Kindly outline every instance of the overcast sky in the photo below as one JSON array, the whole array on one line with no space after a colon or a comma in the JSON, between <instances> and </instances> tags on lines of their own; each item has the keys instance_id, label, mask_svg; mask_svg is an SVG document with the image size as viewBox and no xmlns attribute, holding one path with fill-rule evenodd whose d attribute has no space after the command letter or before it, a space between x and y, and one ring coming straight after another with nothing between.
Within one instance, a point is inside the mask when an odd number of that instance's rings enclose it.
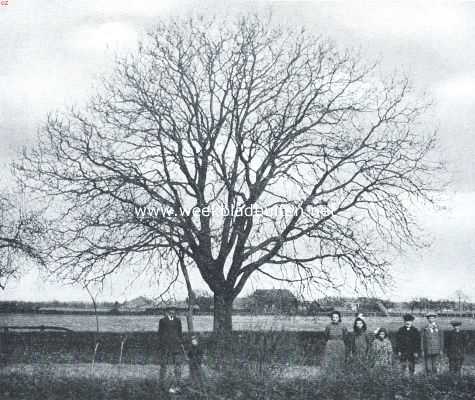
<instances>
[{"instance_id":1,"label":"overcast sky","mask_svg":"<svg viewBox=\"0 0 475 400\"><path fill-rule=\"evenodd\" d=\"M8 5L0 8L0 161L5 172L0 172L4 181L8 182L8 165L19 145L33 143L36 131L48 111L83 102L91 91L96 77L110 68L114 53L132 49L145 30L150 28L159 17L176 16L199 12L206 14L234 14L272 7L275 20L304 26L335 41L338 46L361 49L363 55L370 60L380 60L382 73L398 70L408 74L417 90L428 95L435 103L429 116L431 124L439 130L441 152L447 161L452 183L446 194L445 211L421 210L420 223L433 241L432 247L397 260L395 266L396 285L386 296L398 299L426 296L435 298L452 297L456 290L463 289L475 302L475 207L475 184L474 173L475 139L473 133L475 116L475 3L410 2L404 3L332 2L209 2L195 9L192 2L120 0L110 1L62 1L10 0ZM87 299L87 295L78 288L65 288L58 284L47 283L35 272L12 284L0 297L6 299L44 300L53 299ZM138 281L131 289L122 284L109 284L102 295L103 299L116 298L124 299L154 292L144 281ZM116 282L125 282L127 277L122 277Z\"/></svg>"}]
</instances>

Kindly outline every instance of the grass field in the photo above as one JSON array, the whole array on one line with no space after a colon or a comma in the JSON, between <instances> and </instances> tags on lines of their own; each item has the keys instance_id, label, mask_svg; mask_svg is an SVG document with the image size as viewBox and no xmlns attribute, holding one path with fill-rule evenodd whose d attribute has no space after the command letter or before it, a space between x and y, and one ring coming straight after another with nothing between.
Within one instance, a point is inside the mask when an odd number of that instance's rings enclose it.
<instances>
[{"instance_id":1,"label":"grass field","mask_svg":"<svg viewBox=\"0 0 475 400\"><path fill-rule=\"evenodd\" d=\"M413 378L405 378L394 372L386 373L379 371L348 371L344 374L331 378L319 373L315 368L302 370L295 366L290 369L272 369L267 366L262 370L247 368L229 368L224 371L208 371L202 393L190 382L186 374L181 383L181 393L172 396L158 384L158 367L133 365L120 367L116 365L98 364L92 369L88 364L66 365L50 365L15 365L0 369L0 399L5 400L71 399L98 400L147 400L165 399L184 400L195 399L234 400L411 400L469 400L474 398L475 384L474 374L466 372L462 379L444 373L435 377L427 377L419 373Z\"/></svg>"},{"instance_id":2,"label":"grass field","mask_svg":"<svg viewBox=\"0 0 475 400\"><path fill-rule=\"evenodd\" d=\"M448 374L447 360L443 358L441 375L433 378L424 377L422 362L417 363L415 379L402 378L398 373L397 361L391 373L382 375L379 370L354 370L350 368L335 381L321 368L321 355L314 340L322 341L322 333L298 332L238 332L237 337L243 336L243 344L250 353L234 352L229 356L229 368L218 368L212 353L205 356L206 386L206 395L198 394L190 383L185 358L183 372L182 391L177 395L170 395L158 383L159 370L157 358L143 365L129 358L122 364L117 363L117 356L112 361L92 362L92 347L88 345L86 357L70 357L68 361L59 361L49 351L53 349L32 346L25 342L27 337L44 340L48 339L48 333L19 338L23 344L6 364L0 367L0 400L62 400L66 399L89 400L154 400L158 399L195 400L360 400L473 400L475 389L475 353L467 355L463 369L464 378L456 378ZM121 337L122 333L107 333L99 350L110 351L104 347L113 340ZM154 344L145 340L136 351L150 355ZM44 353L44 357L35 357L31 360L20 361L24 355L37 352ZM130 336L138 336L142 340L155 336L153 332L138 332ZM67 340L56 349L63 355L68 351ZM93 333L80 332L70 334L77 338L88 337ZM74 342L72 352L78 351L79 343ZM308 337L309 343L300 343L304 336ZM326 319L313 323L324 326ZM117 341L113 350L118 354L119 348ZM317 360L307 361L309 353ZM373 325L379 324L380 319L373 319ZM275 318L272 322L284 322L284 320ZM394 320L395 326L399 326L398 320Z\"/></svg>"},{"instance_id":3,"label":"grass field","mask_svg":"<svg viewBox=\"0 0 475 400\"><path fill-rule=\"evenodd\" d=\"M323 331L325 326L329 322L329 318L324 316L316 317L291 316L235 315L233 319L233 330L250 330L254 331L265 330L306 331ZM37 314L0 314L0 325L14 325L29 326L48 325L64 327L77 331L96 331L96 320L94 315L59 315ZM159 316L141 316L99 315L100 330L106 332L124 332L157 331ZM380 327L385 327L391 330L395 330L402 325L402 318L398 317L366 317L369 330L374 330ZM194 318L195 331L206 332L212 330L213 317L209 315L199 315ZM475 330L475 319L469 318L462 318L463 324L463 329ZM449 329L450 318L439 318L439 324L444 329ZM424 326L425 318L416 318L415 325L419 327ZM351 331L353 319L348 317L343 322ZM181 316L184 330L187 329L185 318Z\"/></svg>"}]
</instances>

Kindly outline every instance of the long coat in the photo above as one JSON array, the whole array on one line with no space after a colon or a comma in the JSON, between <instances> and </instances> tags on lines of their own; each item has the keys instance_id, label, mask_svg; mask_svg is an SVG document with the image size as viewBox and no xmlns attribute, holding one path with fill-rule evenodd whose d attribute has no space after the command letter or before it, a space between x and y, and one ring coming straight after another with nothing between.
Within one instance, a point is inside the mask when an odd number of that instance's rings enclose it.
<instances>
[{"instance_id":1,"label":"long coat","mask_svg":"<svg viewBox=\"0 0 475 400\"><path fill-rule=\"evenodd\" d=\"M449 331L447 334L447 339L446 354L449 359L456 359L463 360L465 352L465 341L466 339L463 332Z\"/></svg>"},{"instance_id":2,"label":"long coat","mask_svg":"<svg viewBox=\"0 0 475 400\"><path fill-rule=\"evenodd\" d=\"M371 347L371 338L367 332L352 332L348 338L348 351L350 355L353 359L358 359L361 361L365 360L367 357Z\"/></svg>"},{"instance_id":3,"label":"long coat","mask_svg":"<svg viewBox=\"0 0 475 400\"><path fill-rule=\"evenodd\" d=\"M158 341L160 350L169 352L173 353L177 353L180 351L180 347L183 342L182 333L182 327L180 318L175 317L172 319L165 317L160 319L158 333L159 339Z\"/></svg>"},{"instance_id":4,"label":"long coat","mask_svg":"<svg viewBox=\"0 0 475 400\"><path fill-rule=\"evenodd\" d=\"M398 330L396 337L396 351L404 355L411 355L421 352L421 336L419 330L413 326L408 329L404 326Z\"/></svg>"}]
</instances>

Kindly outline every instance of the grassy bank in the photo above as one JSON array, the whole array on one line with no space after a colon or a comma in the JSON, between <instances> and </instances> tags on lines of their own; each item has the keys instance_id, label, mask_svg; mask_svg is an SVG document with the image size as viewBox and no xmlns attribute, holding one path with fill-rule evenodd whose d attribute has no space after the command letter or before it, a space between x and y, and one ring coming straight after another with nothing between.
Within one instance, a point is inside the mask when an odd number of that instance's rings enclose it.
<instances>
[{"instance_id":1,"label":"grassy bank","mask_svg":"<svg viewBox=\"0 0 475 400\"><path fill-rule=\"evenodd\" d=\"M444 374L431 379L419 375L411 379L391 375L368 373L352 373L333 378L283 379L283 376L272 375L265 371L257 373L253 370L233 369L214 380L208 380L204 394L200 395L189 383L185 381L180 394L171 396L159 386L158 381L149 377L129 379L115 377L79 376L70 377L66 376L59 377L53 374L46 367L30 375L19 372L0 374L0 398L7 400L34 400L38 399L59 400L67 399L88 400L144 400L172 398L178 400L202 399L271 400L377 400L391 399L398 400L461 400L474 399L475 377L456 378Z\"/></svg>"}]
</instances>

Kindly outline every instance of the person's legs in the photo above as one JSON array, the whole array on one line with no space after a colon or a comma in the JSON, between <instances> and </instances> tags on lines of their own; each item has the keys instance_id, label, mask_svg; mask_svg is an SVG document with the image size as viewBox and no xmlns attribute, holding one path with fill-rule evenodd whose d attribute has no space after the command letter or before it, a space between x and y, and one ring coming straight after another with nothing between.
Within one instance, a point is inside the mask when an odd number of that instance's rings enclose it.
<instances>
[{"instance_id":1,"label":"person's legs","mask_svg":"<svg viewBox=\"0 0 475 400\"><path fill-rule=\"evenodd\" d=\"M449 372L452 373L456 373L456 360L453 358L449 358Z\"/></svg>"},{"instance_id":2,"label":"person's legs","mask_svg":"<svg viewBox=\"0 0 475 400\"><path fill-rule=\"evenodd\" d=\"M205 376L204 372L203 367L202 365L199 365L197 370L198 374L198 378L201 384L204 384Z\"/></svg>"},{"instance_id":3,"label":"person's legs","mask_svg":"<svg viewBox=\"0 0 475 400\"><path fill-rule=\"evenodd\" d=\"M174 373L176 385L179 385L181 381L182 373L181 368L181 364L179 359L179 355L176 353L174 353L172 357L173 357L172 361L174 366Z\"/></svg>"},{"instance_id":4,"label":"person's legs","mask_svg":"<svg viewBox=\"0 0 475 400\"><path fill-rule=\"evenodd\" d=\"M191 382L195 385L195 384L197 380L196 369L196 367L193 362L192 364L190 361L189 366L190 378Z\"/></svg>"},{"instance_id":5,"label":"person's legs","mask_svg":"<svg viewBox=\"0 0 475 400\"><path fill-rule=\"evenodd\" d=\"M159 382L162 387L165 383L165 382L167 375L167 371L169 359L169 355L167 351L163 351L160 355L160 360L159 364L160 366L160 370Z\"/></svg>"},{"instance_id":6,"label":"person's legs","mask_svg":"<svg viewBox=\"0 0 475 400\"><path fill-rule=\"evenodd\" d=\"M462 368L463 360L462 358L458 358L454 360L454 372L459 375L463 374L462 373Z\"/></svg>"},{"instance_id":7,"label":"person's legs","mask_svg":"<svg viewBox=\"0 0 475 400\"><path fill-rule=\"evenodd\" d=\"M409 354L402 354L401 357L401 369L404 376L408 370L410 375L414 375L415 371L415 359L413 355Z\"/></svg>"},{"instance_id":8,"label":"person's legs","mask_svg":"<svg viewBox=\"0 0 475 400\"><path fill-rule=\"evenodd\" d=\"M414 375L415 373L415 359L413 355L411 355L408 357L407 364L408 362L408 367L410 375Z\"/></svg>"},{"instance_id":9,"label":"person's legs","mask_svg":"<svg viewBox=\"0 0 475 400\"><path fill-rule=\"evenodd\" d=\"M205 390L205 382L203 369L201 365L198 365L196 370L198 385L200 392L204 392Z\"/></svg>"},{"instance_id":10,"label":"person's legs","mask_svg":"<svg viewBox=\"0 0 475 400\"><path fill-rule=\"evenodd\" d=\"M194 363L190 363L190 378L192 383L194 387L198 389L199 387L200 391L203 384L204 376L201 365Z\"/></svg>"},{"instance_id":11,"label":"person's legs","mask_svg":"<svg viewBox=\"0 0 475 400\"><path fill-rule=\"evenodd\" d=\"M426 374L429 375L435 374L437 371L436 363L436 359L437 355L433 355L427 354L429 355L425 355L425 360L424 358L425 364Z\"/></svg>"},{"instance_id":12,"label":"person's legs","mask_svg":"<svg viewBox=\"0 0 475 400\"><path fill-rule=\"evenodd\" d=\"M431 356L432 362L432 370L434 374L437 374L439 369L439 355L437 354Z\"/></svg>"},{"instance_id":13,"label":"person's legs","mask_svg":"<svg viewBox=\"0 0 475 400\"><path fill-rule=\"evenodd\" d=\"M406 355L402 354L400 360L400 366L401 372L404 376L406 373L407 368L408 370L408 360Z\"/></svg>"},{"instance_id":14,"label":"person's legs","mask_svg":"<svg viewBox=\"0 0 475 400\"><path fill-rule=\"evenodd\" d=\"M431 366L429 360L429 356L427 355L424 356L424 361L425 371L427 375L430 375L431 373L431 369L430 371Z\"/></svg>"}]
</instances>

